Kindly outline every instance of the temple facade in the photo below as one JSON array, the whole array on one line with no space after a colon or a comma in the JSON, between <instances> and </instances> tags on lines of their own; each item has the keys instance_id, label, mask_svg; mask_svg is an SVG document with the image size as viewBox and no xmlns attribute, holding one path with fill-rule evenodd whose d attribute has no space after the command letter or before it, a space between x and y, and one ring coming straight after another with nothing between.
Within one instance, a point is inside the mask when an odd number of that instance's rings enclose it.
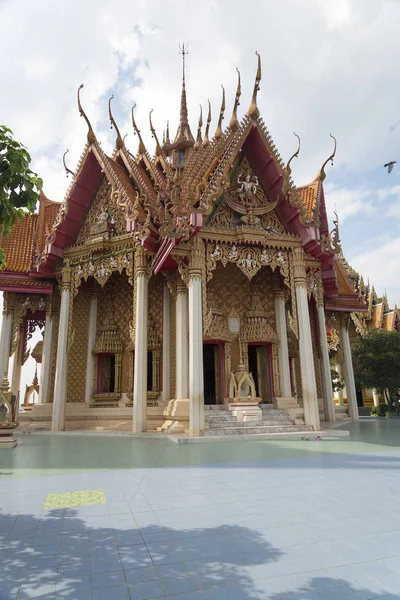
<instances>
[{"instance_id":1,"label":"temple facade","mask_svg":"<svg viewBox=\"0 0 400 600\"><path fill-rule=\"evenodd\" d=\"M335 421L330 362L336 334L341 347L340 365L346 386L349 417L359 418L351 357L349 331L354 323L350 315L367 313L369 308L342 261L338 225L329 232L323 185L326 164L334 156L336 148L309 185L296 187L291 176L291 161L298 156L299 148L286 164L281 159L256 105L261 73L260 57L250 106L245 116L239 120L240 74L230 124L224 129L225 95L214 135L210 135L211 110L204 129L201 114L195 138L189 126L184 73L182 86L179 129L173 139L167 129L161 143L149 119L157 150L151 156L146 148L132 110L132 123L140 145L135 157L127 150L109 106L110 120L117 135L112 157L104 152L83 109L78 91L78 109L88 125L87 141L63 203L52 202L41 192L37 214L25 216L2 243L8 263L0 274L0 287L4 299L0 347L0 372L5 374L2 385L18 396L22 366L33 329L41 327L39 401L23 419L59 431L96 424L105 428L113 424L137 433L152 431L186 433L197 437L207 430L209 407L228 409L242 422L259 422L259 405L285 411L292 423L319 431L321 421ZM12 373L8 368L10 356L14 356Z\"/></svg>"}]
</instances>

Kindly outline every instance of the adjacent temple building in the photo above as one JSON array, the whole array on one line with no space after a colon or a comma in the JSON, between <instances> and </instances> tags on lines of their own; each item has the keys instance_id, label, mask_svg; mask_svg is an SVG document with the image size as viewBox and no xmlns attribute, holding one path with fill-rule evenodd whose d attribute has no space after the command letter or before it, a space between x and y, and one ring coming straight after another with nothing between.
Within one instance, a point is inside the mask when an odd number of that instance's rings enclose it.
<instances>
[{"instance_id":1,"label":"adjacent temple building","mask_svg":"<svg viewBox=\"0 0 400 600\"><path fill-rule=\"evenodd\" d=\"M132 110L132 124L140 145L135 157L127 150L109 106L110 119L117 138L111 158L102 150L78 97L78 109L88 125L87 141L63 203L52 202L42 192L37 214L26 215L3 242L7 263L0 275L0 288L4 293L0 351L0 371L4 375L2 387L17 396L28 342L36 326L41 327L39 401L23 418L56 431L93 426L128 428L132 431L188 432L192 436L206 434L218 409L243 427L242 431L257 431L266 421L265 414L286 416L293 427L319 430L321 421L335 421L329 352L335 352L346 385L348 414L356 420L358 413L349 339L350 314L367 315L369 308L341 254L338 226L329 231L324 194L325 167L335 150L310 184L297 188L291 177L291 160L298 156L300 146L286 165L282 161L259 112L256 99L262 74L259 56L251 104L242 120L237 115L241 93L240 73L230 123L224 128L225 92L214 136L211 132L211 108L204 128L201 113L195 137L189 127L184 70L183 75L179 127L172 139L168 126L161 143L153 127L150 113L150 127L156 146L154 157L147 151ZM9 358L14 354L13 369L8 373Z\"/></svg>"}]
</instances>

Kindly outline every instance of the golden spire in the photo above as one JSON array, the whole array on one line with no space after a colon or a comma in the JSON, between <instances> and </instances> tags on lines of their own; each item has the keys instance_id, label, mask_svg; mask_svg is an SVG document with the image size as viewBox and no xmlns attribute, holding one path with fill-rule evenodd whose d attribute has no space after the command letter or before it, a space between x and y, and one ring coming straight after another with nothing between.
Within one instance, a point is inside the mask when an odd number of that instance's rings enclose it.
<instances>
[{"instance_id":1,"label":"golden spire","mask_svg":"<svg viewBox=\"0 0 400 600\"><path fill-rule=\"evenodd\" d=\"M169 144L170 144L170 140L169 127L169 121L167 121L166 136L166 143Z\"/></svg>"},{"instance_id":2,"label":"golden spire","mask_svg":"<svg viewBox=\"0 0 400 600\"><path fill-rule=\"evenodd\" d=\"M256 50L256 54L258 58L258 64L255 81L253 92L252 100L249 108L247 113L254 121L258 118L260 114L259 110L257 106L257 93L259 90L259 84L261 80L262 76L261 71L261 59L259 54Z\"/></svg>"},{"instance_id":3,"label":"golden spire","mask_svg":"<svg viewBox=\"0 0 400 600\"><path fill-rule=\"evenodd\" d=\"M89 144L97 143L96 142L97 140L89 120L82 107L80 100L80 91L84 86L82 83L79 87L77 92L78 108L81 117L83 116L88 126L87 140Z\"/></svg>"},{"instance_id":4,"label":"golden spire","mask_svg":"<svg viewBox=\"0 0 400 600\"><path fill-rule=\"evenodd\" d=\"M236 70L238 74L238 79L237 88L236 92L234 105L231 119L229 123L229 126L232 131L236 131L239 127L239 124L237 116L237 109L240 104L241 88L241 81L240 72L238 68L236 68Z\"/></svg>"},{"instance_id":5,"label":"golden spire","mask_svg":"<svg viewBox=\"0 0 400 600\"><path fill-rule=\"evenodd\" d=\"M330 136L334 141L334 148L333 152L326 160L322 166L317 177L317 179L318 177L322 183L326 178L325 167L329 161L332 161L332 165L333 163L333 157L334 159L336 153L337 143L336 139L330 132Z\"/></svg>"},{"instance_id":6,"label":"golden spire","mask_svg":"<svg viewBox=\"0 0 400 600\"><path fill-rule=\"evenodd\" d=\"M182 85L181 98L180 117L180 121L174 142L182 141L186 141L195 142L189 126L185 84L185 57L188 53L188 46L184 44L179 47L182 58L183 67L182 74Z\"/></svg>"},{"instance_id":7,"label":"golden spire","mask_svg":"<svg viewBox=\"0 0 400 600\"><path fill-rule=\"evenodd\" d=\"M225 90L223 86L224 85L221 85L222 89L222 99L219 118L217 128L214 135L215 139L218 140L221 138L222 134L222 121L224 117L225 105Z\"/></svg>"},{"instance_id":8,"label":"golden spire","mask_svg":"<svg viewBox=\"0 0 400 600\"><path fill-rule=\"evenodd\" d=\"M206 126L204 139L202 145L203 143L203 147L205 147L209 145L209 131L211 120L211 105L209 99L208 102L209 108L208 113L207 122Z\"/></svg>"},{"instance_id":9,"label":"golden spire","mask_svg":"<svg viewBox=\"0 0 400 600\"><path fill-rule=\"evenodd\" d=\"M198 125L197 137L196 141L194 145L194 149L199 149L202 143L202 137L201 130L203 125L202 114L202 107L200 104L200 113Z\"/></svg>"},{"instance_id":10,"label":"golden spire","mask_svg":"<svg viewBox=\"0 0 400 600\"><path fill-rule=\"evenodd\" d=\"M120 134L119 128L118 127L113 116L111 109L111 101L114 97L114 95L112 95L109 100L108 106L109 110L109 117L111 125L110 129L115 129L117 136L116 141L116 145L118 149L122 149L124 146L123 140Z\"/></svg>"},{"instance_id":11,"label":"golden spire","mask_svg":"<svg viewBox=\"0 0 400 600\"><path fill-rule=\"evenodd\" d=\"M156 152L158 155L161 150L161 147L155 130L152 123L152 119L151 114L152 116L153 109L150 110L149 117L150 127L151 133L154 138L156 142Z\"/></svg>"},{"instance_id":12,"label":"golden spire","mask_svg":"<svg viewBox=\"0 0 400 600\"><path fill-rule=\"evenodd\" d=\"M67 178L70 173L73 177L74 176L74 172L69 169L66 164L65 157L66 155L69 151L69 149L68 149L64 152L63 157L63 163L66 173Z\"/></svg>"},{"instance_id":13,"label":"golden spire","mask_svg":"<svg viewBox=\"0 0 400 600\"><path fill-rule=\"evenodd\" d=\"M291 157L287 163L286 168L288 175L290 175L292 171L290 165L290 164L293 159L298 157L300 151L301 143L300 137L294 132L294 135L297 137L298 141L298 145L297 149L293 155Z\"/></svg>"},{"instance_id":14,"label":"golden spire","mask_svg":"<svg viewBox=\"0 0 400 600\"><path fill-rule=\"evenodd\" d=\"M140 131L137 126L134 117L134 108L136 107L136 103L135 103L132 108L132 125L134 129L135 134L138 135L139 141L139 154L142 154L146 152L145 147L142 138L140 134Z\"/></svg>"}]
</instances>

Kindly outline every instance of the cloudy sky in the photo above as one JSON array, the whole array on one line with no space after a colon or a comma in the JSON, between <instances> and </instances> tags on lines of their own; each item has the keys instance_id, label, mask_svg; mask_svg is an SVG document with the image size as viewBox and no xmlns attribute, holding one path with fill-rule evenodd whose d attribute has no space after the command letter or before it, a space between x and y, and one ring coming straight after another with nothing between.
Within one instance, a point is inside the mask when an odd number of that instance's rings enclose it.
<instances>
[{"instance_id":1,"label":"cloudy sky","mask_svg":"<svg viewBox=\"0 0 400 600\"><path fill-rule=\"evenodd\" d=\"M236 66L242 73L242 115L250 101L256 65L255 49L261 53L263 77L259 97L260 111L284 160L296 149L295 130L302 138L301 154L293 166L294 179L299 186L312 180L332 148L331 131L338 139L338 151L333 167L329 167L325 186L329 215L336 205L339 216L344 253L352 265L372 281L380 294L386 289L391 302L400 302L400 234L400 97L398 25L400 21L400 2L393 0L255 0L248 2L233 0L93 0L58 2L47 0L0 0L0 51L2 59L0 107L1 122L9 126L31 152L34 168L44 179L44 191L52 199L61 201L68 185L62 165L62 153L69 147L68 164L73 170L85 144L86 128L76 109L76 91L80 83L85 85L82 95L84 107L105 150L112 151L114 137L107 119L107 100L114 93L114 109L122 134L128 133L126 144L135 152L137 144L129 119L132 103L137 102L137 122L151 150L154 146L148 128L148 112L153 108L153 120L160 136L168 118L174 133L179 115L181 66L178 43L188 43L187 74L188 106L192 128L195 132L199 108L211 99L215 126L223 83L227 91L227 124L236 84ZM398 159L399 163L390 175L383 169L383 163Z\"/></svg>"}]
</instances>

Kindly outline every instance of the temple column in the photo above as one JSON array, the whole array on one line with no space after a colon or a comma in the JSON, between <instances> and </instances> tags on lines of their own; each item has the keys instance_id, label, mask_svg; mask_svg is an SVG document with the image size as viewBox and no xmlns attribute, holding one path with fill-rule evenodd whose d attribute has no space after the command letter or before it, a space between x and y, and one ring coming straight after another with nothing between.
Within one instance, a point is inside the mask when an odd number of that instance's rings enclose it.
<instances>
[{"instance_id":1,"label":"temple column","mask_svg":"<svg viewBox=\"0 0 400 600\"><path fill-rule=\"evenodd\" d=\"M61 295L61 304L60 311L56 366L53 403L52 424L52 431L63 431L65 427L66 397L67 387L67 378L68 368L67 363L69 318L70 304L70 296L71 270L67 259L62 270Z\"/></svg>"},{"instance_id":2,"label":"temple column","mask_svg":"<svg viewBox=\"0 0 400 600\"><path fill-rule=\"evenodd\" d=\"M95 358L93 354L93 350L95 345L96 339L97 312L98 300L97 289L96 291L95 287L91 295L88 332L87 364L86 369L85 396L85 403L90 403L93 390L93 383L95 362Z\"/></svg>"},{"instance_id":3,"label":"temple column","mask_svg":"<svg viewBox=\"0 0 400 600\"><path fill-rule=\"evenodd\" d=\"M322 359L322 383L325 415L325 419L330 422L334 422L336 420L335 413L330 362L328 342L326 332L326 327L324 306L323 299L323 292L321 288L317 302L318 324L320 343L320 347Z\"/></svg>"},{"instance_id":4,"label":"temple column","mask_svg":"<svg viewBox=\"0 0 400 600\"><path fill-rule=\"evenodd\" d=\"M373 403L375 407L379 406L380 402L379 399L379 395L376 389L373 389L372 391L373 399Z\"/></svg>"},{"instance_id":5,"label":"temple column","mask_svg":"<svg viewBox=\"0 0 400 600\"><path fill-rule=\"evenodd\" d=\"M47 313L46 316L43 345L39 392L39 404L44 404L49 402L49 397L51 382L51 378L53 354L53 329L54 319L51 314Z\"/></svg>"},{"instance_id":6,"label":"temple column","mask_svg":"<svg viewBox=\"0 0 400 600\"><path fill-rule=\"evenodd\" d=\"M348 329L346 319L342 317L341 320L341 336L344 360L344 377L346 386L348 407L348 411L350 418L355 420L359 419L356 390L355 385L350 343Z\"/></svg>"},{"instance_id":7,"label":"temple column","mask_svg":"<svg viewBox=\"0 0 400 600\"><path fill-rule=\"evenodd\" d=\"M14 358L12 371L11 382L11 393L16 396L20 390L21 373L22 369L23 349L24 345L23 331L21 328L17 347L14 354Z\"/></svg>"},{"instance_id":8,"label":"temple column","mask_svg":"<svg viewBox=\"0 0 400 600\"><path fill-rule=\"evenodd\" d=\"M13 307L8 306L8 297L7 293L3 293L3 307L2 322L0 338L0 382L3 378L4 373L7 368L7 380L8 378L8 362L11 345L13 318Z\"/></svg>"},{"instance_id":9,"label":"temple column","mask_svg":"<svg viewBox=\"0 0 400 600\"><path fill-rule=\"evenodd\" d=\"M203 361L203 324L202 301L202 269L204 258L204 246L201 238L196 237L193 243L194 245L190 259L189 268L189 378L189 397L190 401L189 412L189 434L192 436L199 436L204 427L204 384Z\"/></svg>"},{"instance_id":10,"label":"temple column","mask_svg":"<svg viewBox=\"0 0 400 600\"><path fill-rule=\"evenodd\" d=\"M177 285L176 310L176 390L175 399L187 399L189 396L189 346L188 323L188 291L184 282L178 276Z\"/></svg>"},{"instance_id":11,"label":"temple column","mask_svg":"<svg viewBox=\"0 0 400 600\"><path fill-rule=\"evenodd\" d=\"M297 312L299 335L299 350L304 417L306 424L312 426L314 430L319 430L320 426L319 411L317 397L316 382L313 355L313 348L310 321L307 291L306 286L306 271L304 259L304 252L302 248L293 248L294 275L296 295Z\"/></svg>"},{"instance_id":12,"label":"temple column","mask_svg":"<svg viewBox=\"0 0 400 600\"><path fill-rule=\"evenodd\" d=\"M170 351L170 292L167 284L165 284L163 290L163 329L162 352L162 400L167 402L170 398L170 361L169 357Z\"/></svg>"},{"instance_id":13,"label":"temple column","mask_svg":"<svg viewBox=\"0 0 400 600\"><path fill-rule=\"evenodd\" d=\"M292 397L290 374L290 370L287 335L286 316L285 301L283 292L278 290L274 292L275 302L275 311L278 342L278 355L279 369L280 387L281 397Z\"/></svg>"},{"instance_id":14,"label":"temple column","mask_svg":"<svg viewBox=\"0 0 400 600\"><path fill-rule=\"evenodd\" d=\"M136 291L135 349L134 362L133 419L133 433L140 433L147 430L147 370L148 336L148 278L147 255L142 247L138 246L134 256L135 264L135 279L134 283Z\"/></svg>"}]
</instances>

